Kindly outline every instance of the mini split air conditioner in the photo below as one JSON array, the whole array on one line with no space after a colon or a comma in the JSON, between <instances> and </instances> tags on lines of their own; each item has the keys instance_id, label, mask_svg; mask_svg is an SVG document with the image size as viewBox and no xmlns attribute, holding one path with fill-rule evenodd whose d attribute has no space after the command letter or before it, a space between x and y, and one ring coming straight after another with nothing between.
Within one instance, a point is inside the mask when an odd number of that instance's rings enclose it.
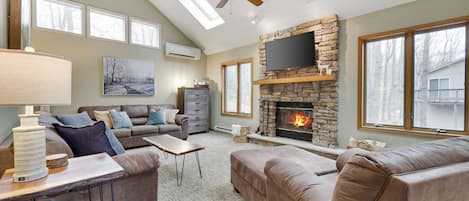
<instances>
[{"instance_id":1,"label":"mini split air conditioner","mask_svg":"<svg viewBox=\"0 0 469 201\"><path fill-rule=\"evenodd\" d=\"M191 47L186 46L172 43L167 42L165 46L166 50L166 56L173 57L182 58L184 59L199 60L201 55L201 50L197 48Z\"/></svg>"}]
</instances>

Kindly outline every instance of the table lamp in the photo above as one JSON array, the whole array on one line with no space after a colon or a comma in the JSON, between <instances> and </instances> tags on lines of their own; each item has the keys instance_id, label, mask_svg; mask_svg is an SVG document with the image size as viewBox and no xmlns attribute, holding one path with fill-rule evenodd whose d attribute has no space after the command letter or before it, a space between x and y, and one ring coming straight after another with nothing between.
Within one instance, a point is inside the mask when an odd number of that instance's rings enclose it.
<instances>
[{"instance_id":1,"label":"table lamp","mask_svg":"<svg viewBox=\"0 0 469 201\"><path fill-rule=\"evenodd\" d=\"M13 178L14 182L26 182L39 179L48 175L48 170L46 166L46 148L45 127L39 125L39 115L34 114L33 105L67 105L71 104L71 73L72 65L70 61L60 57L33 52L35 50L29 47L29 51L0 49L0 105L11 106L25 106L25 114L19 114L20 126L13 129L14 163L15 172Z\"/></svg>"}]
</instances>

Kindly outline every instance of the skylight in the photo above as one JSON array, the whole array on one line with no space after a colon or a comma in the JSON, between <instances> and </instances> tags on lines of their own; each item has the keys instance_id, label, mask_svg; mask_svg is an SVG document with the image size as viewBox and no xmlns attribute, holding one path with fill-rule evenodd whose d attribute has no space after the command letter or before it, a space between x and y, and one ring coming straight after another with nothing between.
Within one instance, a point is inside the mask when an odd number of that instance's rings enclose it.
<instances>
[{"instance_id":1,"label":"skylight","mask_svg":"<svg viewBox=\"0 0 469 201\"><path fill-rule=\"evenodd\" d=\"M206 1L208 0L179 0L179 1L199 22L203 27L207 30L211 29L224 23L224 21L211 5Z\"/></svg>"}]
</instances>

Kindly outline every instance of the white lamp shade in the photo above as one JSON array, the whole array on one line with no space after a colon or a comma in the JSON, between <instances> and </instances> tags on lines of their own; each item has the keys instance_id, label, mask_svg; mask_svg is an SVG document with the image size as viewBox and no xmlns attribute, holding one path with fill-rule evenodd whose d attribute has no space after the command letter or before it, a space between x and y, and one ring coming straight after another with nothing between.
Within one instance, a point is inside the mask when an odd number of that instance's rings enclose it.
<instances>
[{"instance_id":1,"label":"white lamp shade","mask_svg":"<svg viewBox=\"0 0 469 201\"><path fill-rule=\"evenodd\" d=\"M0 105L70 105L71 101L72 65L71 61L58 57L44 54L29 52L14 50L4 50L0 49Z\"/></svg>"}]
</instances>

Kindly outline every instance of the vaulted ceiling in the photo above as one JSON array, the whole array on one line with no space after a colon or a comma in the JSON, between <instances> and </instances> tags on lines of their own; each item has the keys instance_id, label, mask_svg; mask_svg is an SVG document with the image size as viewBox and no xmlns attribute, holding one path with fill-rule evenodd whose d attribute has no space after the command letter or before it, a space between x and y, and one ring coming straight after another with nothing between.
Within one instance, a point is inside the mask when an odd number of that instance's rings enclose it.
<instances>
[{"instance_id":1,"label":"vaulted ceiling","mask_svg":"<svg viewBox=\"0 0 469 201\"><path fill-rule=\"evenodd\" d=\"M178 0L150 0L150 2L172 21L172 22L201 48L208 55L254 43L258 42L259 35L272 32L290 27L307 21L321 18L336 13L340 19L344 19L411 2L416 0L264 0L264 4L257 8L246 0L230 0L224 8L216 9L226 23L209 30L204 29L200 23L180 4ZM214 8L220 0L207 0ZM257 22L255 24L251 23L253 19Z\"/></svg>"}]
</instances>

